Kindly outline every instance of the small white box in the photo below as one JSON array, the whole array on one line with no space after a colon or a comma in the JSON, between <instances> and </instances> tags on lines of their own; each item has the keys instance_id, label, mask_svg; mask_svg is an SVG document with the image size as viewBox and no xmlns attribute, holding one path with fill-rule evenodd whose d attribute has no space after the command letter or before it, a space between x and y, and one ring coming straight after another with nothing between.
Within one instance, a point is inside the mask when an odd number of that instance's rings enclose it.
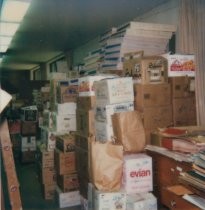
<instances>
[{"instance_id":1,"label":"small white box","mask_svg":"<svg viewBox=\"0 0 205 210\"><path fill-rule=\"evenodd\" d=\"M34 136L27 136L25 137L21 136L21 151L36 151L36 137Z\"/></svg>"},{"instance_id":2,"label":"small white box","mask_svg":"<svg viewBox=\"0 0 205 210\"><path fill-rule=\"evenodd\" d=\"M95 88L96 104L104 104L102 105L109 104L115 104L119 103L130 102L134 101L133 81L131 77L123 77L119 78L116 78L106 79L99 81L95 83Z\"/></svg>"},{"instance_id":3,"label":"small white box","mask_svg":"<svg viewBox=\"0 0 205 210\"><path fill-rule=\"evenodd\" d=\"M59 115L76 114L76 103L74 102L65 102L67 103L57 104L56 105L56 110Z\"/></svg>"},{"instance_id":4,"label":"small white box","mask_svg":"<svg viewBox=\"0 0 205 210\"><path fill-rule=\"evenodd\" d=\"M163 56L167 59L168 63L168 77L184 76L195 77L195 57L194 55L190 55L174 54L173 55L165 54L166 55L161 55Z\"/></svg>"},{"instance_id":5,"label":"small white box","mask_svg":"<svg viewBox=\"0 0 205 210\"><path fill-rule=\"evenodd\" d=\"M134 103L132 102L127 102L123 103L116 104L104 105L97 105L95 109L95 117L96 121L104 122L112 126L112 121L111 116L115 113L130 111L134 111Z\"/></svg>"},{"instance_id":6,"label":"small white box","mask_svg":"<svg viewBox=\"0 0 205 210\"><path fill-rule=\"evenodd\" d=\"M79 191L72 191L63 193L60 189L59 187L56 187L57 198L59 205L60 208L70 207L74 206L78 206L81 205L80 195Z\"/></svg>"},{"instance_id":7,"label":"small white box","mask_svg":"<svg viewBox=\"0 0 205 210\"><path fill-rule=\"evenodd\" d=\"M127 194L141 193L145 193L153 190L153 182L152 163L152 158L149 156L143 153L140 153L136 154L128 154L124 155L123 174L123 186Z\"/></svg>"},{"instance_id":8,"label":"small white box","mask_svg":"<svg viewBox=\"0 0 205 210\"><path fill-rule=\"evenodd\" d=\"M113 128L112 126L107 124L107 123L95 121L95 128L96 136L96 140L101 142L112 141L113 135L114 135L113 132Z\"/></svg>"},{"instance_id":9,"label":"small white box","mask_svg":"<svg viewBox=\"0 0 205 210\"><path fill-rule=\"evenodd\" d=\"M79 96L93 96L95 95L94 88L94 82L97 81L107 78L112 77L110 78L114 77L110 75L111 76L102 75L99 75L95 76L87 76L79 78Z\"/></svg>"},{"instance_id":10,"label":"small white box","mask_svg":"<svg viewBox=\"0 0 205 210\"><path fill-rule=\"evenodd\" d=\"M127 199L126 210L157 210L157 200L155 196L151 193L144 193L142 194L137 194L127 195Z\"/></svg>"},{"instance_id":11,"label":"small white box","mask_svg":"<svg viewBox=\"0 0 205 210\"><path fill-rule=\"evenodd\" d=\"M124 192L104 192L96 190L95 191L95 208L93 209L98 210L118 210L118 209L122 210L126 210L126 193Z\"/></svg>"},{"instance_id":12,"label":"small white box","mask_svg":"<svg viewBox=\"0 0 205 210\"><path fill-rule=\"evenodd\" d=\"M53 129L57 132L63 132L76 131L76 114L74 115L75 114L69 115L71 114L62 115L58 115L58 114L54 112L52 113L53 125L54 123Z\"/></svg>"}]
</instances>

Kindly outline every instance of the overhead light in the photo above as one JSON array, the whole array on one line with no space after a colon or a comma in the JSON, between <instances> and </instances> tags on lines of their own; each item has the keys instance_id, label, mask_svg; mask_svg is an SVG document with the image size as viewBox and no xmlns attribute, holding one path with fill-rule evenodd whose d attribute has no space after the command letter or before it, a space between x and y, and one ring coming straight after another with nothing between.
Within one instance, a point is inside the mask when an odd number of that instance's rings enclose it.
<instances>
[{"instance_id":1,"label":"overhead light","mask_svg":"<svg viewBox=\"0 0 205 210\"><path fill-rule=\"evenodd\" d=\"M9 45L11 43L12 39L12 37L2 36L0 36L0 44L1 46L5 45Z\"/></svg>"},{"instance_id":2,"label":"overhead light","mask_svg":"<svg viewBox=\"0 0 205 210\"><path fill-rule=\"evenodd\" d=\"M8 45L0 45L0 53L5 53L7 51L8 47Z\"/></svg>"},{"instance_id":3,"label":"overhead light","mask_svg":"<svg viewBox=\"0 0 205 210\"><path fill-rule=\"evenodd\" d=\"M0 22L0 35L3 36L13 36L16 32L20 24L18 23L2 22Z\"/></svg>"},{"instance_id":4,"label":"overhead light","mask_svg":"<svg viewBox=\"0 0 205 210\"><path fill-rule=\"evenodd\" d=\"M1 20L1 21L14 22L21 22L21 21L25 15L27 11L30 4L30 0L4 0L2 5Z\"/></svg>"}]
</instances>

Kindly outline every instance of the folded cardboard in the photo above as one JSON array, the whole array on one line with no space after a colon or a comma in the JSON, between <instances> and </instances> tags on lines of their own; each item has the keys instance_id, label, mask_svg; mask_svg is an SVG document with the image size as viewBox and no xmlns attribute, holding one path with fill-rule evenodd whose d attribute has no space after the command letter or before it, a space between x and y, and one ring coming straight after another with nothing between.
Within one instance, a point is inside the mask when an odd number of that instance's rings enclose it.
<instances>
[{"instance_id":1,"label":"folded cardboard","mask_svg":"<svg viewBox=\"0 0 205 210\"><path fill-rule=\"evenodd\" d=\"M123 187L125 190L127 194L144 193L148 192L153 190L153 183L152 176L153 178L152 167L152 159L151 157L147 155L142 153L137 153L139 154L128 154L124 155L123 174Z\"/></svg>"},{"instance_id":2,"label":"folded cardboard","mask_svg":"<svg viewBox=\"0 0 205 210\"><path fill-rule=\"evenodd\" d=\"M140 84L136 84L134 85L135 103L135 107L138 109L143 110L144 108L151 107L163 106L170 105L171 103L171 91L170 84L166 83L162 84L146 84L144 85Z\"/></svg>"},{"instance_id":3,"label":"folded cardboard","mask_svg":"<svg viewBox=\"0 0 205 210\"><path fill-rule=\"evenodd\" d=\"M133 111L134 109L134 103L132 102L126 102L124 103L115 104L105 105L97 105L95 109L95 120L98 121L102 122L107 123L107 124L112 126L112 121L111 116L115 113L130 111Z\"/></svg>"},{"instance_id":4,"label":"folded cardboard","mask_svg":"<svg viewBox=\"0 0 205 210\"><path fill-rule=\"evenodd\" d=\"M81 204L80 199L80 195L79 191L75 191L67 192L63 193L58 186L57 188L56 186L56 198L58 202L60 208L70 207L75 206L79 206Z\"/></svg>"},{"instance_id":5,"label":"folded cardboard","mask_svg":"<svg viewBox=\"0 0 205 210\"><path fill-rule=\"evenodd\" d=\"M75 134L65 134L63 135L57 135L56 138L56 148L62 151L63 152L71 152L75 150Z\"/></svg>"},{"instance_id":6,"label":"folded cardboard","mask_svg":"<svg viewBox=\"0 0 205 210\"><path fill-rule=\"evenodd\" d=\"M106 79L96 82L95 83L95 89L96 103L105 105L106 104L114 104L119 103L130 102L134 101L133 82L131 77L119 77L121 78L116 78Z\"/></svg>"},{"instance_id":7,"label":"folded cardboard","mask_svg":"<svg viewBox=\"0 0 205 210\"><path fill-rule=\"evenodd\" d=\"M58 176L59 175L63 175L75 172L76 170L76 163L75 152L70 152L64 153L57 149L55 149L54 157L55 163L56 168Z\"/></svg>"}]
</instances>

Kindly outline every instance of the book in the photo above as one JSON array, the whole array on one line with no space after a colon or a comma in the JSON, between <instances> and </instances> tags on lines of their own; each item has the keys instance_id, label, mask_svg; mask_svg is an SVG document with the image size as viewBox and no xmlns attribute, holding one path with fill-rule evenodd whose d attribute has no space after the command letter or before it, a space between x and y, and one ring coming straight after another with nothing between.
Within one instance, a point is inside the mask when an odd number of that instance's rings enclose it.
<instances>
[{"instance_id":1,"label":"book","mask_svg":"<svg viewBox=\"0 0 205 210\"><path fill-rule=\"evenodd\" d=\"M184 199L195 205L204 210L205 210L205 199L199 196L194 194L195 195L191 195L185 194L183 197Z\"/></svg>"}]
</instances>

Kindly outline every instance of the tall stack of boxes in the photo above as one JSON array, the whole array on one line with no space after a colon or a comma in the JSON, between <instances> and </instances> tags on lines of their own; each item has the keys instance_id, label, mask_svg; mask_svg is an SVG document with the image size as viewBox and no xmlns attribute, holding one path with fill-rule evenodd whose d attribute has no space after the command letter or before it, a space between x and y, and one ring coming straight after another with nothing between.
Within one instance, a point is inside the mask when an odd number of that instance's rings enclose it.
<instances>
[{"instance_id":1,"label":"tall stack of boxes","mask_svg":"<svg viewBox=\"0 0 205 210\"><path fill-rule=\"evenodd\" d=\"M152 158L143 153L144 146L139 152L133 152L125 151L124 144L123 146L124 154L122 158L122 172L121 181L119 181L118 190L102 190L98 189L94 179L91 180L94 184L89 183L88 194L88 209L102 210L117 209L127 210L126 209L134 210L143 207L140 209L157 209L157 202L155 197L150 193L153 187L152 178ZM103 145L107 142L115 142L119 144L119 140L114 135L114 131L112 121L114 115L130 113L133 115L135 114L133 100L134 102L133 82L131 77L123 77L121 78L116 78L100 80L95 83L96 106L95 111L96 141ZM105 123L100 126L104 129L98 129L97 123L101 119L100 123ZM107 161L106 159L102 157L101 161ZM146 194L143 199L141 193ZM106 129L109 124L110 130ZM104 174L105 178L109 174ZM96 158L91 156L92 160ZM108 132L112 129L112 133ZM144 139L139 139L143 141Z\"/></svg>"},{"instance_id":2,"label":"tall stack of boxes","mask_svg":"<svg viewBox=\"0 0 205 210\"><path fill-rule=\"evenodd\" d=\"M37 145L36 138L37 134L38 118L38 111L36 107L37 106L31 106L29 107L25 107L21 108L21 162L24 163L34 162L35 161L35 157Z\"/></svg>"},{"instance_id":3,"label":"tall stack of boxes","mask_svg":"<svg viewBox=\"0 0 205 210\"><path fill-rule=\"evenodd\" d=\"M150 133L159 127L165 127L169 126L173 124L172 115L171 88L168 82L167 71L167 61L164 57L160 56L143 56L142 54L135 57L136 53L131 53L125 56L124 68L124 72L129 72L129 74L132 74L134 81L135 105L135 109L140 112L142 117L146 134L147 145L150 143Z\"/></svg>"},{"instance_id":4,"label":"tall stack of boxes","mask_svg":"<svg viewBox=\"0 0 205 210\"><path fill-rule=\"evenodd\" d=\"M56 148L54 153L55 165L57 172L57 197L60 208L73 206L80 205L80 194L78 189L79 187L78 177L76 168L76 164L75 143L75 133L69 133L71 134L59 135L56 138Z\"/></svg>"}]
</instances>

